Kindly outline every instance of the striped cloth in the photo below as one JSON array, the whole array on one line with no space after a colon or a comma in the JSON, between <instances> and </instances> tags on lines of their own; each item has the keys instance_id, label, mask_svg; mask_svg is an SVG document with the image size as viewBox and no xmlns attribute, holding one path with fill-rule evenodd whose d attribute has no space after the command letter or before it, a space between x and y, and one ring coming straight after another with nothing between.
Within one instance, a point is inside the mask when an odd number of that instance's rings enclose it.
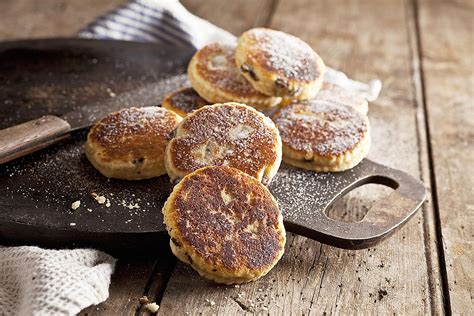
<instances>
[{"instance_id":1,"label":"striped cloth","mask_svg":"<svg viewBox=\"0 0 474 316\"><path fill-rule=\"evenodd\" d=\"M177 0L133 0L99 17L79 32L79 36L84 38L107 39L147 42L154 42L164 45L170 45L178 47L192 47L198 49L211 42L230 43L236 43L236 37L230 33L192 14ZM325 80L364 95L368 101L374 101L379 95L381 88L380 80L371 80L368 84L349 79L344 73L328 67L325 77Z\"/></svg>"},{"instance_id":2,"label":"striped cloth","mask_svg":"<svg viewBox=\"0 0 474 316\"><path fill-rule=\"evenodd\" d=\"M135 0L125 4L98 18L78 33L80 37L100 39L107 39L124 40L144 42L154 42L166 45L171 45L179 47L193 47L198 49L211 42L235 43L236 39L234 35L192 14L177 0Z\"/></svg>"}]
</instances>

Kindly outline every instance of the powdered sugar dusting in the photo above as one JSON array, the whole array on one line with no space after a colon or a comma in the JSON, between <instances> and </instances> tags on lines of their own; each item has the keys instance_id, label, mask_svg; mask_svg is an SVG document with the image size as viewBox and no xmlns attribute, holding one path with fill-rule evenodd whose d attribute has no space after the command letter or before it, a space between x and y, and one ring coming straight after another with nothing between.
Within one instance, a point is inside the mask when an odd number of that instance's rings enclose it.
<instances>
[{"instance_id":1,"label":"powdered sugar dusting","mask_svg":"<svg viewBox=\"0 0 474 316\"><path fill-rule=\"evenodd\" d=\"M256 28L244 33L250 38L252 45L248 49L249 58L258 61L262 67L272 70L277 71L279 75L285 79L294 79L307 82L315 80L319 78L321 74L320 70L317 65L317 62L320 58L312 49L308 44L296 37L285 33L273 30L261 28Z\"/></svg>"},{"instance_id":2,"label":"powdered sugar dusting","mask_svg":"<svg viewBox=\"0 0 474 316\"><path fill-rule=\"evenodd\" d=\"M84 230L107 231L164 231L161 215L161 208L172 189L167 176L133 182L122 180L108 179L101 175L89 162L84 154L85 131L76 134L69 140L39 153L19 159L11 163L0 166L0 194L3 198L3 207L9 215L0 211L0 217L7 218L23 223L57 227L69 227L70 222L76 223L75 229ZM106 202L102 205L96 200L93 193L106 198ZM80 201L80 206L75 210L71 208L72 203Z\"/></svg>"},{"instance_id":3,"label":"powdered sugar dusting","mask_svg":"<svg viewBox=\"0 0 474 316\"><path fill-rule=\"evenodd\" d=\"M104 160L117 159L122 159L126 160L133 159L157 159L157 157L163 157L164 150L170 135L178 123L179 118L173 113L161 107L145 107L141 108L129 108L110 114L98 122L91 130L89 134L89 139L100 146L103 153L101 156Z\"/></svg>"},{"instance_id":4,"label":"powdered sugar dusting","mask_svg":"<svg viewBox=\"0 0 474 316\"><path fill-rule=\"evenodd\" d=\"M368 123L365 118L353 108L342 105L321 100L311 100L306 102L294 103L282 109L274 118L275 123L279 130L284 145L289 147L294 150L301 151L308 153L314 152L322 156L331 156L343 154L357 145L368 130Z\"/></svg>"},{"instance_id":5,"label":"powdered sugar dusting","mask_svg":"<svg viewBox=\"0 0 474 316\"><path fill-rule=\"evenodd\" d=\"M348 170L343 173L318 173L311 171L299 169L283 163L269 187L270 190L277 200L285 221L296 222L307 225L319 216L324 216L323 211L336 195L345 187L357 180L357 173L354 169Z\"/></svg>"},{"instance_id":6,"label":"powdered sugar dusting","mask_svg":"<svg viewBox=\"0 0 474 316\"><path fill-rule=\"evenodd\" d=\"M277 133L273 123L261 114L248 107L234 103L223 105L217 105L204 107L187 117L178 128L176 138L170 143L174 166L181 171L188 173L199 168L209 165L226 165L234 167L256 177L262 169L277 162Z\"/></svg>"}]
</instances>

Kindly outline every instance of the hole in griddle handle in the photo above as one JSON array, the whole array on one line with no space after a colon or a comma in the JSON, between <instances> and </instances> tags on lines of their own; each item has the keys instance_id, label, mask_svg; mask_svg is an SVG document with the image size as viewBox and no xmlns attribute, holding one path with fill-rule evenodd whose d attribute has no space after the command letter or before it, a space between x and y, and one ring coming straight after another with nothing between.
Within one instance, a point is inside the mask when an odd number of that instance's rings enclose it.
<instances>
[{"instance_id":1,"label":"hole in griddle handle","mask_svg":"<svg viewBox=\"0 0 474 316\"><path fill-rule=\"evenodd\" d=\"M378 176L374 176L357 182L348 187L329 204L324 211L325 215L329 218L337 221L354 223L362 221L375 202L386 197L394 191L399 186L397 182L389 178Z\"/></svg>"}]
</instances>

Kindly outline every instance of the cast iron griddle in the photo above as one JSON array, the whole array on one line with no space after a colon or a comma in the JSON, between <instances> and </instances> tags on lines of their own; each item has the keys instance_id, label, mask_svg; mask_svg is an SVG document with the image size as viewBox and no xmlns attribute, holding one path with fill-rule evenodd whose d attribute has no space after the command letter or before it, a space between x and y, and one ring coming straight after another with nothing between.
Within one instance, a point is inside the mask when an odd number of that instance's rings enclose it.
<instances>
[{"instance_id":1,"label":"cast iron griddle","mask_svg":"<svg viewBox=\"0 0 474 316\"><path fill-rule=\"evenodd\" d=\"M87 131L83 130L74 133L69 139L42 151L0 166L0 239L2 243L33 244L56 247L75 246L92 246L111 251L150 247L167 237L160 208L173 188L167 176L141 181L127 181L108 179L99 174L85 158L83 147ZM4 128L49 114L60 115L88 104L109 103L111 98L117 98L125 107L159 105L164 95L186 84L185 68L193 52L166 48L151 44L115 41L101 41L74 39L49 39L30 41L0 43L0 128ZM425 189L420 183L405 173L365 160L358 167L342 173L315 173L283 165L270 186L270 190L278 200L288 230L335 246L354 249L369 247L391 234L414 214L425 198ZM340 222L327 217L323 211L338 197L356 187L367 183L380 183L396 189L386 198L376 202L361 222L354 223ZM145 104L135 104L133 94L147 93ZM92 193L105 196L110 203L99 204L91 197ZM74 211L70 205L77 200L81 201L81 207Z\"/></svg>"}]
</instances>

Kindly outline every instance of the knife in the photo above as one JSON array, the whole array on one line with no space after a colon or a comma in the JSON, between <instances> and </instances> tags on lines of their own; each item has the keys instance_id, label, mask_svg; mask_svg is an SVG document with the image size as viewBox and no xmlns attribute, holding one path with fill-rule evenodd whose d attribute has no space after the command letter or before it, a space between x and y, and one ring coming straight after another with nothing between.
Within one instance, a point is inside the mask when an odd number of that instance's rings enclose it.
<instances>
[{"instance_id":1,"label":"knife","mask_svg":"<svg viewBox=\"0 0 474 316\"><path fill-rule=\"evenodd\" d=\"M156 84L149 84L140 88L122 93L110 98L86 105L76 110L67 113L61 116L47 115L37 119L20 124L15 126L0 130L0 165L55 144L70 136L71 132L91 126L95 122L112 112L132 106L139 107L158 105L161 103L161 96L157 95L156 90Z\"/></svg>"}]
</instances>

